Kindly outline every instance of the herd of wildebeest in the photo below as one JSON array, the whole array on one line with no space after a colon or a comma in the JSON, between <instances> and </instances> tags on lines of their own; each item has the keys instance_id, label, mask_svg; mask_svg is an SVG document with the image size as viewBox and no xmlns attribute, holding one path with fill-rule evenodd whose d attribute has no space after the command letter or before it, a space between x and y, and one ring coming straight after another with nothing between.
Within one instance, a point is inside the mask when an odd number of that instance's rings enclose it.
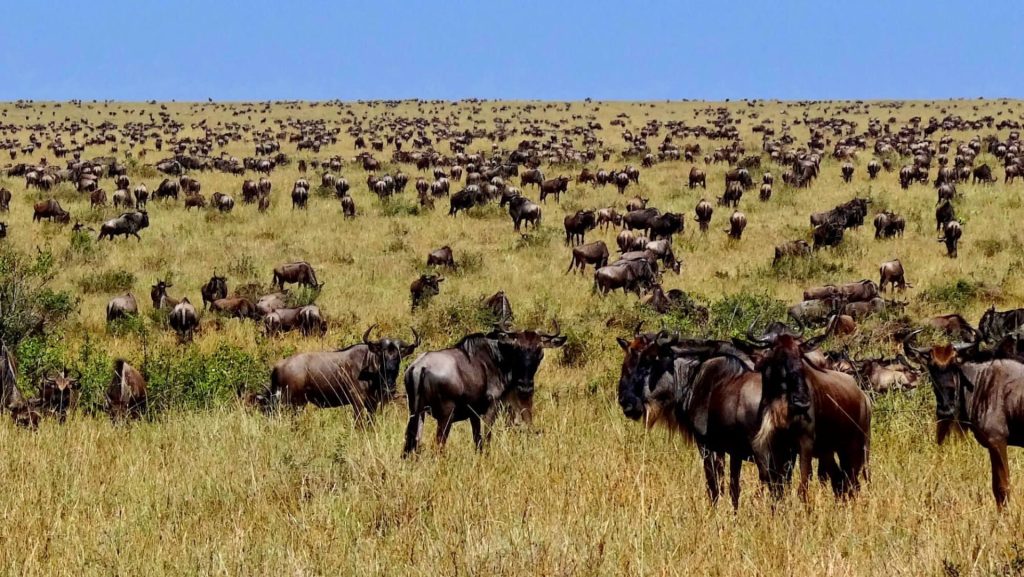
<instances>
[{"instance_id":1,"label":"herd of wildebeest","mask_svg":"<svg viewBox=\"0 0 1024 577\"><path fill-rule=\"evenodd\" d=\"M74 234L97 234L99 240L141 235L155 214L183 200L184 207L231 212L236 206L232 193L203 194L203 174L213 170L247 177L238 192L242 203L265 213L271 207L274 169L296 162L301 176L290 188L291 210L308 210L311 191L335 195L343 218L359 218L351 185L341 172L365 172L366 189L384 204L405 194L410 181L421 212L447 198L451 218L494 202L509 214L514 234L527 235L541 226L544 203L568 193L583 197L589 187L614 186L623 197L625 211L610 207L575 211L563 219L569 273L593 268L594 299L615 290L636 294L656 312L706 317L709 312L678 290L662 291L663 273L680 273L682 262L673 252L673 237L684 231L688 215L651 207L647 198L625 196L649 166L677 163L682 187L708 189L707 166L727 164L721 197L700 200L692 214L701 234L708 234L716 207L727 207L727 236L741 243L748 218L738 209L744 196L756 187L759 202L771 202L778 172L784 189L813 187L827 158L846 184L855 176L855 160L865 155L868 179L897 179L901 187L932 186L936 190L935 228L949 258L955 258L963 230L954 208L962 199L958 184L997 182L992 166L975 160L982 153L1000 162L1005 184L1024 174L1018 122L991 118L872 119L864 128L837 115L775 123L751 113L744 118L762 138L760 150L748 150L740 137L733 109L708 107L705 123L650 120L638 128L626 113L611 121L625 143L617 149L600 138L601 124L580 114L557 121L495 122L494 127L460 128L437 117L378 114L336 123L288 118L270 126L250 120L270 106L238 105L233 122L191 125L196 136L180 136L186 127L164 109L124 123L75 121L0 126L1 144L12 160L1 176L25 181L25 200L0 188L0 212L32 208L34 220L70 225ZM926 371L935 392L939 444L955 429L968 429L990 454L994 500L1001 509L1009 496L1007 445L1024 446L1024 309L986 312L976 327L956 313L932 318L898 335L904 353L894 358L862 359L818 349L825 339L851 334L864 319L904 304L883 297L909 288L901 261L881 262L878 279L809 288L787 317L728 340L695 339L664 329L617 338L623 352L617 399L626 418L665 425L693 440L699 451L712 501L724 490L726 456L731 503L739 505L741 464L751 461L772 493L780 496L798 469L800 494L805 496L815 458L818 478L842 498L853 497L868 476L873 395L912 387ZM400 376L410 410L403 456L417 451L427 414L437 421L437 443L444 444L454 422L469 420L477 448L484 448L496 417L506 410L514 421L531 421L536 375L546 350L566 343L555 320L552 331L513 328L512 304L502 291L484 301L498 322L491 331L466 335L449 348L413 355L422 342L414 329L410 340L373 334L376 326L367 327L360 343L337 351L296 353L272 367L269 387L246 397L263 408L353 406L358 423L368 424L381 404L395 397ZM283 263L272 271L273 292L262 294L252 285L229 293L227 277L216 274L200 289L203 310L260 322L269 336L290 330L321 336L329 327L318 305L292 306L287 285L298 284L315 293L324 286L309 261ZM0 364L3 404L17 423L33 428L46 413L62 419L74 408L80 375L70 368L46 376L32 399L18 391L15 353L4 344ZM776 246L773 266L843 244L845 231L863 226L871 213L871 199L857 197L809 217L810 235ZM106 397L113 418L142 417L147 407L146 380L138 368L119 358ZM188 299L169 296L174 284L159 279L151 288L152 308L167 311L168 326L187 342L199 326L201 313ZM122 215L98 224L98 231L72 217L49 192L66 182L96 206L125 207ZM414 311L440 292L444 277L439 272L417 276L409 287ZM165 156L149 166L164 175L153 191L131 179L128 160L137 167L154 151ZM111 297L105 313L109 324L139 314L139 303L131 292ZM907 218L887 210L873 215L876 239L904 235ZM427 254L427 267L452 270L459 266L453 249L446 245ZM360 152L353 158L315 156L347 137ZM604 241L585 242L588 232L618 228L616 259ZM949 343L922 347L916 340L923 329L945 334ZM254 155L241 159L217 150L243 142L253 146ZM85 146L110 148L109 156L82 159ZM0 237L34 234L0 225ZM598 168L615 155L625 162L624 168ZM989 133L957 142L949 132ZM799 143L792 128L802 124L810 138ZM58 160L26 161L42 149ZM577 169L576 179L544 173ZM707 151L697 140L721 144ZM28 131L28 142L10 135ZM389 111L395 103L376 103Z\"/></svg>"}]
</instances>

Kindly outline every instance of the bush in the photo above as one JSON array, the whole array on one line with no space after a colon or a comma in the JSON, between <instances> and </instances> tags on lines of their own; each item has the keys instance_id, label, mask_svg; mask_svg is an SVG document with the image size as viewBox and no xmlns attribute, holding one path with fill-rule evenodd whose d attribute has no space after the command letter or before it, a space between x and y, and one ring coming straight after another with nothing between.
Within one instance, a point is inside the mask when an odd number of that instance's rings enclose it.
<instances>
[{"instance_id":1,"label":"bush","mask_svg":"<svg viewBox=\"0 0 1024 577\"><path fill-rule=\"evenodd\" d=\"M775 320L785 319L787 309L785 303L770 296L766 293L755 294L743 293L738 293L724 297L711 305L711 320L709 331L712 337L725 339L735 336L743 336L750 325L756 322L762 324Z\"/></svg>"},{"instance_id":2,"label":"bush","mask_svg":"<svg viewBox=\"0 0 1024 577\"><path fill-rule=\"evenodd\" d=\"M77 299L68 292L51 290L47 285L53 280L56 267L52 253L44 251L32 258L22 253L6 248L0 251L0 338L10 346L15 348L25 338L41 334L64 321L77 307Z\"/></svg>"},{"instance_id":3,"label":"bush","mask_svg":"<svg viewBox=\"0 0 1024 577\"><path fill-rule=\"evenodd\" d=\"M984 286L981 282L960 278L944 284L934 285L927 288L922 292L922 296L926 301L947 306L958 312L965 310L973 301L980 297Z\"/></svg>"},{"instance_id":4,"label":"bush","mask_svg":"<svg viewBox=\"0 0 1024 577\"><path fill-rule=\"evenodd\" d=\"M379 206L379 214L383 217L408 216L414 216L418 215L420 211L420 207L416 204L404 198L395 197L387 201L381 202Z\"/></svg>"},{"instance_id":5,"label":"bush","mask_svg":"<svg viewBox=\"0 0 1024 577\"><path fill-rule=\"evenodd\" d=\"M136 278L132 273L127 271L118 269L98 272L84 276L77 283L81 291L86 294L110 294L126 292L134 286Z\"/></svg>"}]
</instances>

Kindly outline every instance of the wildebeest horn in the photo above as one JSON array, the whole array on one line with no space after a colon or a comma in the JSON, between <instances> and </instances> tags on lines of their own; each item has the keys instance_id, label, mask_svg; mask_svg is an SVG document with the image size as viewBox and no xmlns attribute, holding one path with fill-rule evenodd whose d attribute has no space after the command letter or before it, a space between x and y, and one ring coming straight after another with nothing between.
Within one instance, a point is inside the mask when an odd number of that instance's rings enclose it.
<instances>
[{"instance_id":1,"label":"wildebeest horn","mask_svg":"<svg viewBox=\"0 0 1024 577\"><path fill-rule=\"evenodd\" d=\"M755 319L750 325L747 330L746 333L747 340L752 343L757 344L763 346L772 346L772 341L764 338L764 336L760 337L754 337L753 332L754 327L759 319Z\"/></svg>"},{"instance_id":2,"label":"wildebeest horn","mask_svg":"<svg viewBox=\"0 0 1024 577\"><path fill-rule=\"evenodd\" d=\"M639 321L635 328L633 332L634 336L639 336L642 328L645 322L646 321L642 320L640 321Z\"/></svg>"},{"instance_id":3,"label":"wildebeest horn","mask_svg":"<svg viewBox=\"0 0 1024 577\"><path fill-rule=\"evenodd\" d=\"M980 343L977 341L973 342L957 342L952 345L956 352L961 354L970 350L977 347Z\"/></svg>"},{"instance_id":4,"label":"wildebeest horn","mask_svg":"<svg viewBox=\"0 0 1024 577\"><path fill-rule=\"evenodd\" d=\"M560 334L560 328L557 319L553 319L553 323L555 332L551 334L540 333L540 336L547 338L557 338Z\"/></svg>"},{"instance_id":5,"label":"wildebeest horn","mask_svg":"<svg viewBox=\"0 0 1024 577\"><path fill-rule=\"evenodd\" d=\"M377 327L376 323L372 324L364 333L362 339L363 343L368 345L373 344L369 339L369 335L370 335L373 329Z\"/></svg>"},{"instance_id":6,"label":"wildebeest horn","mask_svg":"<svg viewBox=\"0 0 1024 577\"><path fill-rule=\"evenodd\" d=\"M411 327L411 331L414 337L414 341L411 346L413 348L417 348L421 343L420 335L418 333L415 328Z\"/></svg>"},{"instance_id":7,"label":"wildebeest horn","mask_svg":"<svg viewBox=\"0 0 1024 577\"><path fill-rule=\"evenodd\" d=\"M906 355L912 358L920 358L930 354L930 350L922 347L914 347L912 344L915 340L918 334L922 333L924 329L918 329L913 331L906 336L903 341L903 348Z\"/></svg>"}]
</instances>

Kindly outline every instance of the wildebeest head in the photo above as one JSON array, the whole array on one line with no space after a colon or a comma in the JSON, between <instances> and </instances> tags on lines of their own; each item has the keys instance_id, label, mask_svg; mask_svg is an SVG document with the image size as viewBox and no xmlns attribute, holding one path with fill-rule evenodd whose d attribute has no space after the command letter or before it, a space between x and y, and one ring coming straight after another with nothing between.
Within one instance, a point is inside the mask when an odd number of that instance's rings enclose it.
<instances>
[{"instance_id":1,"label":"wildebeest head","mask_svg":"<svg viewBox=\"0 0 1024 577\"><path fill-rule=\"evenodd\" d=\"M566 341L567 337L561 336L557 321L554 321L555 332L550 334L532 330L518 331L510 331L503 325L498 325L487 335L488 339L495 341L502 361L501 365L506 374L508 385L521 394L527 395L533 392L535 375L544 357L544 348L560 348Z\"/></svg>"},{"instance_id":2,"label":"wildebeest head","mask_svg":"<svg viewBox=\"0 0 1024 577\"><path fill-rule=\"evenodd\" d=\"M64 368L61 371L49 374L44 377L41 387L41 396L44 405L58 414L60 418L64 419L68 410L73 407L76 402L80 385L81 373L76 370Z\"/></svg>"},{"instance_id":3,"label":"wildebeest head","mask_svg":"<svg viewBox=\"0 0 1024 577\"><path fill-rule=\"evenodd\" d=\"M421 343L420 338L416 330L412 329L414 340L410 345L402 340L385 337L374 341L369 338L371 333L377 325L373 324L365 332L361 341L368 347L371 354L363 373L373 379L379 378L387 396L394 396L402 358L410 356Z\"/></svg>"},{"instance_id":4,"label":"wildebeest head","mask_svg":"<svg viewBox=\"0 0 1024 577\"><path fill-rule=\"evenodd\" d=\"M925 366L930 375L936 400L937 442L942 444L957 421L966 420L960 418L967 411L963 392L964 388L973 389L973 384L964 377L961 367L963 356L980 344L979 342L951 343L929 347L918 347L913 344L916 337L923 330L919 329L910 333L903 341L904 351L907 357Z\"/></svg>"},{"instance_id":5,"label":"wildebeest head","mask_svg":"<svg viewBox=\"0 0 1024 577\"><path fill-rule=\"evenodd\" d=\"M824 334L804 342L781 323L770 325L769 330L760 337L754 337L749 329L747 333L748 340L755 346L764 349L764 353L756 359L755 368L761 372L764 402L785 398L791 416L808 414L811 402L810 390L805 377L803 363L805 353L814 350L825 337Z\"/></svg>"},{"instance_id":6,"label":"wildebeest head","mask_svg":"<svg viewBox=\"0 0 1024 577\"><path fill-rule=\"evenodd\" d=\"M154 308L159 308L162 299L167 297L167 289L173 287L173 284L159 279L151 288L151 297Z\"/></svg>"}]
</instances>

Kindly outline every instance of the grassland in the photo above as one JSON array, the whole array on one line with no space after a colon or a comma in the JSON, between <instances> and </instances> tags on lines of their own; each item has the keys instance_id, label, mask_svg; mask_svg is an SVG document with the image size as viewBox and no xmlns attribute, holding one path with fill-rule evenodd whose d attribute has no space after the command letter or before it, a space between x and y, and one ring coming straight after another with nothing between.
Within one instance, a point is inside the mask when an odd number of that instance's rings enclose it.
<instances>
[{"instance_id":1,"label":"grassland","mask_svg":"<svg viewBox=\"0 0 1024 577\"><path fill-rule=\"evenodd\" d=\"M561 205L546 203L543 228L528 241L513 233L507 215L490 206L452 220L440 203L435 213L417 211L411 192L384 208L367 190L363 169L349 162L341 173L352 182L359 218L344 221L335 199L314 194L308 211L292 211L286 194L299 174L294 162L275 171L272 209L265 216L244 205L226 216L153 201L144 240L72 246L68 227L31 223L31 200L43 197L16 178L0 181L14 192L6 244L20 252L51 251L58 267L52 286L79 294L79 310L53 338L39 343L23 370L63 361L83 367L94 400L115 355L141 363L145 355L159 356L171 391L195 393L186 376L199 374L214 390L188 406L171 404L146 422L118 427L83 410L62 426L50 420L32 434L1 421L0 567L7 574L508 575L778 575L1004 575L1024 572L1024 513L1020 492L1001 516L990 501L987 455L970 438L938 448L932 439L930 387L876 400L870 486L854 503L836 503L819 487L806 507L793 496L777 506L757 490L754 471L745 471L741 510L708 504L696 451L681 440L625 420L614 399L620 356L613 337L626 334L642 317L658 323L632 296L591 294L592 277L565 275L569 252L562 244L561 217L577 209L625 204L612 187L571 186ZM837 161L826 159L816 185L800 191L777 185L769 204L746 195L741 206L750 221L742 242L729 241L723 231L729 211L717 207L710 232L702 237L691 224L676 242L684 272L666 276L665 288L681 288L713 305L712 331L740 325L723 317L753 318L750 302L796 301L807 284L875 277L881 261L900 257L913 284L905 314L915 319L957 310L974 319L992 303L1004 309L1024 302L1020 185L960 186L964 235L958 260L947 259L933 232L935 193L929 185L900 191L894 172L867 181L868 152L857 157L854 182L842 184ZM306 411L294 417L268 417L242 409L225 392L262 385L270 363L289 353L351 344L373 322L390 334L407 335L410 325L425 335L424 349L441 348L479 325L472 304L501 288L509 293L519 326L546 326L557 318L577 346L575 355L549 354L538 376L535 431L499 429L487 454L472 452L468 427L456 426L445 454L429 451L409 463L399 457L406 408L392 404L371 431L355 429L350 411ZM147 313L149 287L156 279L173 279L172 295L199 301L199 287L215 270L228 275L230 288L249 282L269 283L272 266L299 258L311 262L326 285L317 302L330 318L328 337L265 339L253 323L207 318L196 343L183 347L149 314L142 330L110 334L103 321L106 301L127 282ZM499 110L485 104L403 104L398 107L275 105L265 114L259 106L167 103L167 111L186 125L180 136L198 135L192 124L316 117L335 123L347 115L454 116L463 127L513 115L548 120L591 114L605 127L599 134L615 150L624 146L611 120L624 111L635 132L650 118L706 123L696 112L715 105L733 108L749 151L760 148L748 111L776 121L832 114L839 104L580 103ZM906 237L876 242L869 226L848 235L843 248L822 253L807 267L783 275L770 269L773 245L810 234L806 216L857 195L908 217ZM725 165L708 166L708 191L686 189L687 162L667 162L646 170L626 195L640 194L660 208L691 213L699 198L721 195ZM22 108L0 104L4 123L25 124L70 118L123 122L159 104L48 104ZM1020 118L1021 102L957 101L843 112L863 129L871 118L953 115ZM408 289L430 250L447 244L470 266L449 275L440 295L422 311L410 312ZM64 184L54 194L74 217L95 227L116 209L89 210L88 201ZM198 175L204 191L239 194L243 177L211 172ZM339 143L314 155L283 149L295 158L354 157L352 139L343 134ZM849 344L860 354L894 352L868 328ZM136 167L129 176L153 190L161 178ZM233 142L225 150L239 157L252 156L252 142ZM1011 478L1024 474L1020 451L1011 451ZM578 168L544 168L547 176L578 173ZM995 131L951 133L958 142ZM108 147L89 147L82 158L108 154ZM620 168L627 162L616 156L598 167ZM792 127L799 143L807 139L806 126ZM588 234L614 245L614 232ZM707 151L718 144L696 138Z\"/></svg>"}]
</instances>

